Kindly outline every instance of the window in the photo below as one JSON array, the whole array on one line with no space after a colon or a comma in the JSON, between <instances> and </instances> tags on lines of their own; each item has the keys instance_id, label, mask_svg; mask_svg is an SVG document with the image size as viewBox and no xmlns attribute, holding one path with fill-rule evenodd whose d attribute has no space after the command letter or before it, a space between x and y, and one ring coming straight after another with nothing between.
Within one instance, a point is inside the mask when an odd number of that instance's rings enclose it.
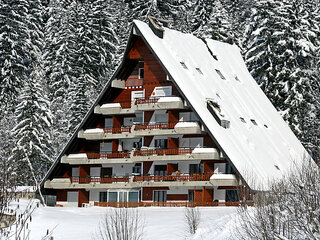
<instances>
[{"instance_id":1,"label":"window","mask_svg":"<svg viewBox=\"0 0 320 240\"><path fill-rule=\"evenodd\" d=\"M253 119L251 119L251 122L255 125L257 125L257 122Z\"/></svg>"},{"instance_id":2,"label":"window","mask_svg":"<svg viewBox=\"0 0 320 240\"><path fill-rule=\"evenodd\" d=\"M181 66L185 69L188 69L185 63L184 62L180 62Z\"/></svg>"},{"instance_id":3,"label":"window","mask_svg":"<svg viewBox=\"0 0 320 240\"><path fill-rule=\"evenodd\" d=\"M129 192L129 197L128 202L139 202L139 192Z\"/></svg>"},{"instance_id":4,"label":"window","mask_svg":"<svg viewBox=\"0 0 320 240\"><path fill-rule=\"evenodd\" d=\"M102 168L101 171L101 177L103 178L108 177L112 177L112 167L108 167L110 168Z\"/></svg>"},{"instance_id":5,"label":"window","mask_svg":"<svg viewBox=\"0 0 320 240\"><path fill-rule=\"evenodd\" d=\"M226 174L235 174L236 173L232 166L228 163L226 163Z\"/></svg>"},{"instance_id":6,"label":"window","mask_svg":"<svg viewBox=\"0 0 320 240\"><path fill-rule=\"evenodd\" d=\"M264 126L265 128L269 128L268 127L265 123Z\"/></svg>"},{"instance_id":7,"label":"window","mask_svg":"<svg viewBox=\"0 0 320 240\"><path fill-rule=\"evenodd\" d=\"M165 149L167 148L167 141L169 140L165 139L155 139L154 147L156 148Z\"/></svg>"},{"instance_id":8,"label":"window","mask_svg":"<svg viewBox=\"0 0 320 240\"><path fill-rule=\"evenodd\" d=\"M159 176L166 176L167 174L167 165L155 165L154 168L154 175Z\"/></svg>"},{"instance_id":9,"label":"window","mask_svg":"<svg viewBox=\"0 0 320 240\"><path fill-rule=\"evenodd\" d=\"M100 192L99 195L99 202L107 202L107 192Z\"/></svg>"},{"instance_id":10,"label":"window","mask_svg":"<svg viewBox=\"0 0 320 240\"><path fill-rule=\"evenodd\" d=\"M226 190L226 202L238 202L239 200L239 192L236 190Z\"/></svg>"},{"instance_id":11,"label":"window","mask_svg":"<svg viewBox=\"0 0 320 240\"><path fill-rule=\"evenodd\" d=\"M220 77L222 80L226 80L226 79L223 75L220 70L216 69L215 69L217 73Z\"/></svg>"},{"instance_id":12,"label":"window","mask_svg":"<svg viewBox=\"0 0 320 240\"><path fill-rule=\"evenodd\" d=\"M134 166L132 169L132 173L135 175L141 175L141 165L139 166Z\"/></svg>"},{"instance_id":13,"label":"window","mask_svg":"<svg viewBox=\"0 0 320 240\"><path fill-rule=\"evenodd\" d=\"M100 144L100 152L103 153L108 153L112 152L112 142L103 142L101 143Z\"/></svg>"},{"instance_id":14,"label":"window","mask_svg":"<svg viewBox=\"0 0 320 240\"><path fill-rule=\"evenodd\" d=\"M203 74L200 68L196 68L196 69L198 72L198 74L199 72L202 76Z\"/></svg>"},{"instance_id":15,"label":"window","mask_svg":"<svg viewBox=\"0 0 320 240\"><path fill-rule=\"evenodd\" d=\"M127 198L128 192L119 192L119 202L127 202L128 199Z\"/></svg>"},{"instance_id":16,"label":"window","mask_svg":"<svg viewBox=\"0 0 320 240\"><path fill-rule=\"evenodd\" d=\"M108 202L118 202L118 192L109 192L108 197L109 195Z\"/></svg>"},{"instance_id":17,"label":"window","mask_svg":"<svg viewBox=\"0 0 320 240\"><path fill-rule=\"evenodd\" d=\"M188 194L188 201L190 202L194 202L194 191L189 191Z\"/></svg>"},{"instance_id":18,"label":"window","mask_svg":"<svg viewBox=\"0 0 320 240\"><path fill-rule=\"evenodd\" d=\"M105 118L105 128L112 128L113 126L113 119L111 118Z\"/></svg>"},{"instance_id":19,"label":"window","mask_svg":"<svg viewBox=\"0 0 320 240\"><path fill-rule=\"evenodd\" d=\"M153 201L156 202L166 202L167 200L167 191L160 190L157 190L153 191Z\"/></svg>"},{"instance_id":20,"label":"window","mask_svg":"<svg viewBox=\"0 0 320 240\"><path fill-rule=\"evenodd\" d=\"M189 167L189 173L190 175L197 174L203 174L203 164L190 164Z\"/></svg>"},{"instance_id":21,"label":"window","mask_svg":"<svg viewBox=\"0 0 320 240\"><path fill-rule=\"evenodd\" d=\"M73 167L72 170L72 177L79 177L79 168L77 167Z\"/></svg>"},{"instance_id":22,"label":"window","mask_svg":"<svg viewBox=\"0 0 320 240\"><path fill-rule=\"evenodd\" d=\"M235 80L239 82L240 82L239 78L236 76L235 75Z\"/></svg>"},{"instance_id":23,"label":"window","mask_svg":"<svg viewBox=\"0 0 320 240\"><path fill-rule=\"evenodd\" d=\"M245 119L242 117L240 117L241 122L246 123Z\"/></svg>"},{"instance_id":24,"label":"window","mask_svg":"<svg viewBox=\"0 0 320 240\"><path fill-rule=\"evenodd\" d=\"M139 79L144 79L144 68L139 68Z\"/></svg>"},{"instance_id":25,"label":"window","mask_svg":"<svg viewBox=\"0 0 320 240\"><path fill-rule=\"evenodd\" d=\"M136 142L133 142L133 149L137 149L137 150L141 149L142 145L142 142L140 138L140 141Z\"/></svg>"}]
</instances>

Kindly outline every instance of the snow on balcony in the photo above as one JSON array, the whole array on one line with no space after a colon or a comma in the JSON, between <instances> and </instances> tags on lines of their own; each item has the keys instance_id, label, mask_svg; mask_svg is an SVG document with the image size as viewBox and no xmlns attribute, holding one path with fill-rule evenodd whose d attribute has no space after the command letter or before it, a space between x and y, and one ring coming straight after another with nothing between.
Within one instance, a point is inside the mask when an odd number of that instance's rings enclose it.
<instances>
[{"instance_id":1,"label":"snow on balcony","mask_svg":"<svg viewBox=\"0 0 320 240\"><path fill-rule=\"evenodd\" d=\"M216 148L202 148L198 147L196 148L191 152L194 153L211 153L218 154L218 152Z\"/></svg>"},{"instance_id":2,"label":"snow on balcony","mask_svg":"<svg viewBox=\"0 0 320 240\"><path fill-rule=\"evenodd\" d=\"M158 103L175 102L182 102L181 98L179 97L160 97L158 101Z\"/></svg>"},{"instance_id":3,"label":"snow on balcony","mask_svg":"<svg viewBox=\"0 0 320 240\"><path fill-rule=\"evenodd\" d=\"M89 139L99 139L103 138L104 134L104 129L100 128L96 128L94 129L89 129L85 130L83 134L84 138Z\"/></svg>"},{"instance_id":4,"label":"snow on balcony","mask_svg":"<svg viewBox=\"0 0 320 240\"><path fill-rule=\"evenodd\" d=\"M199 124L196 122L178 122L175 126L175 128L190 128L199 127Z\"/></svg>"},{"instance_id":5,"label":"snow on balcony","mask_svg":"<svg viewBox=\"0 0 320 240\"><path fill-rule=\"evenodd\" d=\"M237 186L238 184L238 182L236 176L233 174L213 174L210 178L210 182L215 186Z\"/></svg>"}]
</instances>

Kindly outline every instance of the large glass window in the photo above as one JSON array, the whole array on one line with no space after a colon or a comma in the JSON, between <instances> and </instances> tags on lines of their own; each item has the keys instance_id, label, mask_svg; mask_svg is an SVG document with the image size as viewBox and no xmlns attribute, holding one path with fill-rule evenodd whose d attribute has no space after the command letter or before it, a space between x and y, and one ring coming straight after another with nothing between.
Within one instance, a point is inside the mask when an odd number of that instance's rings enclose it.
<instances>
[{"instance_id":1,"label":"large glass window","mask_svg":"<svg viewBox=\"0 0 320 240\"><path fill-rule=\"evenodd\" d=\"M203 164L190 164L189 167L189 173L190 175L197 174L203 174Z\"/></svg>"},{"instance_id":2,"label":"large glass window","mask_svg":"<svg viewBox=\"0 0 320 240\"><path fill-rule=\"evenodd\" d=\"M109 192L108 196L109 195L108 203L109 202L118 202L118 192Z\"/></svg>"},{"instance_id":3,"label":"large glass window","mask_svg":"<svg viewBox=\"0 0 320 240\"><path fill-rule=\"evenodd\" d=\"M113 119L111 118L105 118L105 128L112 128L113 126Z\"/></svg>"},{"instance_id":4,"label":"large glass window","mask_svg":"<svg viewBox=\"0 0 320 240\"><path fill-rule=\"evenodd\" d=\"M167 200L167 191L161 190L157 190L153 191L153 201L156 202L166 202Z\"/></svg>"},{"instance_id":5,"label":"large glass window","mask_svg":"<svg viewBox=\"0 0 320 240\"><path fill-rule=\"evenodd\" d=\"M155 145L154 143L155 148L166 149L167 147L167 141L169 140L165 139L155 139Z\"/></svg>"},{"instance_id":6,"label":"large glass window","mask_svg":"<svg viewBox=\"0 0 320 240\"><path fill-rule=\"evenodd\" d=\"M119 192L119 202L127 202L127 192Z\"/></svg>"},{"instance_id":7,"label":"large glass window","mask_svg":"<svg viewBox=\"0 0 320 240\"><path fill-rule=\"evenodd\" d=\"M226 190L226 202L238 202L239 200L239 192L236 190Z\"/></svg>"},{"instance_id":8,"label":"large glass window","mask_svg":"<svg viewBox=\"0 0 320 240\"><path fill-rule=\"evenodd\" d=\"M167 165L155 165L154 168L154 175L159 176L163 176L167 175Z\"/></svg>"},{"instance_id":9,"label":"large glass window","mask_svg":"<svg viewBox=\"0 0 320 240\"><path fill-rule=\"evenodd\" d=\"M102 202L107 202L107 192L100 192L99 197L99 201Z\"/></svg>"},{"instance_id":10,"label":"large glass window","mask_svg":"<svg viewBox=\"0 0 320 240\"><path fill-rule=\"evenodd\" d=\"M139 202L139 192L129 192L129 200L127 201L132 202Z\"/></svg>"}]
</instances>

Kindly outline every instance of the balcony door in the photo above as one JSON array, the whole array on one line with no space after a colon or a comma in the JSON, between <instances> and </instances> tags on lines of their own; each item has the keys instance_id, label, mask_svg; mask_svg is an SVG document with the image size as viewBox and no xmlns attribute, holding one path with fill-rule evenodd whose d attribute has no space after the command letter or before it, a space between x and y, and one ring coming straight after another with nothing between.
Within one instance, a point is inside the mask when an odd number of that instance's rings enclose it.
<instances>
[{"instance_id":1,"label":"balcony door","mask_svg":"<svg viewBox=\"0 0 320 240\"><path fill-rule=\"evenodd\" d=\"M67 192L67 197L68 207L78 207L78 192Z\"/></svg>"},{"instance_id":2,"label":"balcony door","mask_svg":"<svg viewBox=\"0 0 320 240\"><path fill-rule=\"evenodd\" d=\"M101 168L101 177L103 178L112 177L113 172L112 167L108 167L106 168Z\"/></svg>"},{"instance_id":3,"label":"balcony door","mask_svg":"<svg viewBox=\"0 0 320 240\"><path fill-rule=\"evenodd\" d=\"M156 202L166 202L167 200L167 191L163 190L154 190L153 193L153 201Z\"/></svg>"},{"instance_id":4,"label":"balcony door","mask_svg":"<svg viewBox=\"0 0 320 240\"><path fill-rule=\"evenodd\" d=\"M167 175L167 165L155 165L154 168L154 175L159 176L163 176Z\"/></svg>"},{"instance_id":5,"label":"balcony door","mask_svg":"<svg viewBox=\"0 0 320 240\"><path fill-rule=\"evenodd\" d=\"M111 153L112 151L112 142L103 142L101 143L100 144L100 152L103 153Z\"/></svg>"}]
</instances>

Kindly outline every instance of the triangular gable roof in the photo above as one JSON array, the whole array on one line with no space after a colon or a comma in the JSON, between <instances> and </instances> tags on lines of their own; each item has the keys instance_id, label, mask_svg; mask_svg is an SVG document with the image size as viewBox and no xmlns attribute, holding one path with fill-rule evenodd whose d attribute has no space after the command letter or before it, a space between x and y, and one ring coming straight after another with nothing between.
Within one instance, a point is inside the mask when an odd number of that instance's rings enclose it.
<instances>
[{"instance_id":1,"label":"triangular gable roof","mask_svg":"<svg viewBox=\"0 0 320 240\"><path fill-rule=\"evenodd\" d=\"M157 37L146 23L135 20L136 30L142 37L171 77L182 94L199 117L211 135L237 170L252 189L262 188L268 190L268 183L272 180L279 179L294 166L301 165L304 157L308 156L307 152L255 81L248 71L241 56L239 48L235 45L220 42L210 39L200 39L191 34L185 34L166 27L162 38ZM219 105L226 119L230 120L230 128L222 128L207 108L207 99L214 99ZM220 71L226 79L222 79L215 69ZM182 61L187 68L182 66ZM245 120L245 124L241 119ZM196 68L200 69L201 73ZM251 120L255 121L256 125Z\"/></svg>"},{"instance_id":2,"label":"triangular gable roof","mask_svg":"<svg viewBox=\"0 0 320 240\"><path fill-rule=\"evenodd\" d=\"M248 71L241 56L240 51L237 46L219 42L210 39L202 40L192 35L165 28L163 38L157 37L146 23L135 20L132 27L143 39L187 101L197 115L209 133L228 159L247 183L251 189L256 189L256 186L262 186L267 190L269 180L278 179L289 170L293 163L302 164L303 156L307 154L304 148L259 87ZM75 132L57 158L42 181L41 187L58 164L90 115L93 114L94 109L110 86L111 82L117 75L123 66L125 59L125 54L123 60L98 97ZM213 99L218 103L225 116L230 122L230 128L221 127L207 108L207 98ZM125 52L128 52L133 34L132 29ZM215 69L219 69L226 79L222 80ZM255 120L258 125L252 124L251 119ZM240 117L244 118L246 123L241 122ZM188 69L181 66L182 61ZM237 75L238 80L234 79ZM196 68L200 69L201 73Z\"/></svg>"}]
</instances>

